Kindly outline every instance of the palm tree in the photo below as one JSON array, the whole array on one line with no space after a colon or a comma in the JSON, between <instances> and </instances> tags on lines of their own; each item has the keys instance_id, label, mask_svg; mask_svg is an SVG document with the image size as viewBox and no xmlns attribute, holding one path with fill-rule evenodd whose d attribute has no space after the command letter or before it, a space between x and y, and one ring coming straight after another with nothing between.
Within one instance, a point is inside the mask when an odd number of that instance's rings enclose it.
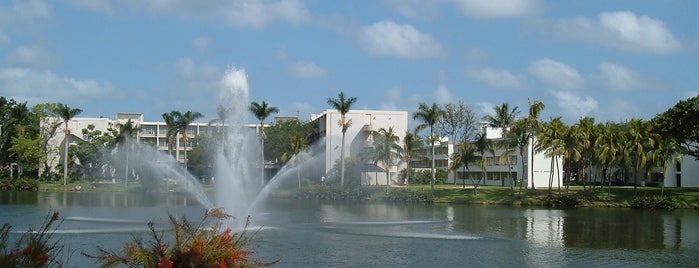
<instances>
[{"instance_id":1,"label":"palm tree","mask_svg":"<svg viewBox=\"0 0 699 268\"><path fill-rule=\"evenodd\" d=\"M441 109L437 103L433 103L431 107L424 103L420 103L417 111L413 113L413 119L422 121L423 123L416 128L416 132L423 129L429 127L430 133L428 140L430 144L431 150L431 160L432 158L431 167L431 193L434 197L434 185L436 180L435 159L435 143L436 139L434 132L434 127L445 114L445 111Z\"/></svg>"},{"instance_id":2,"label":"palm tree","mask_svg":"<svg viewBox=\"0 0 699 268\"><path fill-rule=\"evenodd\" d=\"M337 98L328 98L327 103L339 112L342 118L338 121L338 125L342 128L341 151L340 160L341 158L341 173L340 178L341 186L344 186L345 168L344 154L345 148L345 135L348 128L351 127L351 119L347 121L345 115L349 112L352 105L357 101L357 97L353 97L345 98L344 92L340 92Z\"/></svg>"},{"instance_id":3,"label":"palm tree","mask_svg":"<svg viewBox=\"0 0 699 268\"><path fill-rule=\"evenodd\" d=\"M476 135L476 139L474 144L481 157L480 164L482 174L481 178L485 183L486 177L486 168L487 164L485 152L488 151L491 146L491 142L487 137L485 130ZM478 184L473 187L477 190Z\"/></svg>"},{"instance_id":4,"label":"palm tree","mask_svg":"<svg viewBox=\"0 0 699 268\"><path fill-rule=\"evenodd\" d=\"M676 163L682 160L681 151L681 146L674 138L667 136L658 136L659 138L655 144L654 148L648 152L650 162L655 166L659 166L663 168L663 173L666 173L671 163ZM664 194L664 179L661 183L661 199Z\"/></svg>"},{"instance_id":5,"label":"palm tree","mask_svg":"<svg viewBox=\"0 0 699 268\"><path fill-rule=\"evenodd\" d=\"M620 162L620 158L619 155L623 153L624 147L624 136L619 125L617 124L607 123L604 125L598 125L599 130L600 132L595 143L595 150L597 159L602 166L602 170L607 172L603 173L603 180L608 179L609 184L611 187L611 168ZM608 195L610 195L610 188L608 190Z\"/></svg>"},{"instance_id":6,"label":"palm tree","mask_svg":"<svg viewBox=\"0 0 699 268\"><path fill-rule=\"evenodd\" d=\"M474 186L474 194L477 194L477 187L472 175L470 175L470 170L469 166L480 158L475 153L477 149L475 145L471 143L465 142L460 142L457 147L457 151L452 156L452 164L449 169L456 171L459 167L463 167L462 178L462 188L466 188L465 187L466 174L468 174Z\"/></svg>"},{"instance_id":7,"label":"palm tree","mask_svg":"<svg viewBox=\"0 0 699 268\"><path fill-rule=\"evenodd\" d=\"M649 121L638 119L631 119L628 123L628 147L630 156L634 163L634 195L637 195L638 174L639 170L644 168L648 161L648 156L647 152L651 150L654 146L656 141L661 138L652 131L652 126Z\"/></svg>"},{"instance_id":8,"label":"palm tree","mask_svg":"<svg viewBox=\"0 0 699 268\"><path fill-rule=\"evenodd\" d=\"M301 135L297 134L293 134L290 139L290 150L283 153L280 158L280 162L286 162L290 161L294 156L298 157L299 153L306 149L308 145L305 138ZM297 165L296 169L297 175L298 185L299 189L301 187L300 172L300 166ZM295 162L299 162L299 159L296 159Z\"/></svg>"},{"instance_id":9,"label":"palm tree","mask_svg":"<svg viewBox=\"0 0 699 268\"><path fill-rule=\"evenodd\" d=\"M136 136L138 132L139 128L137 124L130 119L126 123L118 125L119 129L119 134L114 141L118 144L121 144L124 149L125 155L125 173L124 182L125 188L129 189L128 188L129 161L130 139Z\"/></svg>"},{"instance_id":10,"label":"palm tree","mask_svg":"<svg viewBox=\"0 0 699 268\"><path fill-rule=\"evenodd\" d=\"M539 132L542 130L543 126L539 119L540 112L546 107L541 101L535 100L533 101L529 100L529 111L527 119L527 127L530 134L529 135L530 143L532 147L532 153L535 149L534 148L538 147L538 141L539 140L535 139ZM530 175L529 179L531 183L532 190L535 190L534 177L534 161L535 157L531 156L531 164L529 165L529 169Z\"/></svg>"},{"instance_id":11,"label":"palm tree","mask_svg":"<svg viewBox=\"0 0 699 268\"><path fill-rule=\"evenodd\" d=\"M203 114L198 112L187 111L184 113L175 113L174 120L176 126L178 130L182 135L182 139L184 144L183 158L183 162L185 170L187 169L187 150L188 134L187 129L190 124L196 120L203 117Z\"/></svg>"},{"instance_id":12,"label":"palm tree","mask_svg":"<svg viewBox=\"0 0 699 268\"><path fill-rule=\"evenodd\" d=\"M558 117L553 119L545 125L543 132L540 133L541 150L544 151L546 156L551 158L551 163L548 190L550 196L552 193L553 179L558 157L564 155L564 144L563 139L567 130L567 126L562 122L560 117ZM559 180L559 188L560 186L560 172L558 172Z\"/></svg>"},{"instance_id":13,"label":"palm tree","mask_svg":"<svg viewBox=\"0 0 699 268\"><path fill-rule=\"evenodd\" d=\"M227 129L225 125L226 120L231 109L232 108L227 108L222 105L219 104L217 107L217 112L218 118L209 121L208 125L213 125L211 124L217 123L219 127L218 128L219 131L221 136L221 150L224 151L226 147L226 143Z\"/></svg>"},{"instance_id":14,"label":"palm tree","mask_svg":"<svg viewBox=\"0 0 699 268\"><path fill-rule=\"evenodd\" d=\"M58 103L56 107L55 113L60 116L64 123L64 131L65 135L64 142L64 155L63 170L64 168L63 177L63 184L65 185L67 184L68 164L68 146L70 134L70 130L68 125L70 120L74 117L82 112L82 110L77 108L72 108L62 103Z\"/></svg>"},{"instance_id":15,"label":"palm tree","mask_svg":"<svg viewBox=\"0 0 699 268\"><path fill-rule=\"evenodd\" d=\"M404 139L402 151L403 153L403 157L402 161L406 162L406 177L404 183L405 185L409 185L410 169L410 164L412 160L418 157L422 156L422 150L423 145L422 141L418 135L416 135L409 131L406 132Z\"/></svg>"},{"instance_id":16,"label":"palm tree","mask_svg":"<svg viewBox=\"0 0 699 268\"><path fill-rule=\"evenodd\" d=\"M381 128L374 134L375 138L373 143L374 149L376 152L377 159L382 163L385 168L387 179L387 186L390 186L390 167L394 164L394 160L401 154L402 148L399 143L401 139L394 133L393 127L389 127L389 129Z\"/></svg>"},{"instance_id":17,"label":"palm tree","mask_svg":"<svg viewBox=\"0 0 699 268\"><path fill-rule=\"evenodd\" d=\"M264 141L266 137L264 130L264 120L272 114L280 112L278 108L273 106L269 106L265 101L258 103L253 101L250 106L249 109L253 114L260 122L260 133L259 131L261 146L261 169L262 181L264 184L265 178L264 173L265 169L264 164L265 160L264 153Z\"/></svg>"},{"instance_id":18,"label":"palm tree","mask_svg":"<svg viewBox=\"0 0 699 268\"><path fill-rule=\"evenodd\" d=\"M520 165L522 172L522 178L520 179L519 188L520 194L525 182L525 178L527 173L525 169L525 153L528 145L531 139L531 135L528 118L523 118L515 122L509 132L508 139L510 140L510 144L518 148L521 161L520 160Z\"/></svg>"},{"instance_id":19,"label":"palm tree","mask_svg":"<svg viewBox=\"0 0 699 268\"><path fill-rule=\"evenodd\" d=\"M174 111L174 110L170 112L161 114L167 129L166 137L168 146L168 155L172 155L171 151L173 146L175 142L178 131L177 124L176 126L175 118L179 118L182 114L178 111Z\"/></svg>"},{"instance_id":20,"label":"palm tree","mask_svg":"<svg viewBox=\"0 0 699 268\"><path fill-rule=\"evenodd\" d=\"M507 157L508 171L508 177L512 180L511 169L511 163L509 155L509 145L507 141L507 132L510 131L511 126L513 125L519 112L519 107L517 106L510 110L508 103L503 103L502 105L493 107L495 114L493 115L486 115L485 120L489 123L491 127L496 127L501 129L502 133L503 142L505 145L505 157ZM512 191L514 191L513 183L510 184Z\"/></svg>"},{"instance_id":21,"label":"palm tree","mask_svg":"<svg viewBox=\"0 0 699 268\"><path fill-rule=\"evenodd\" d=\"M596 140L594 118L588 117L583 117L575 124L571 128L571 132L578 134L578 141L576 144L577 150L581 153L580 164L580 177L583 183L583 189L587 188L586 187L586 181L588 174L584 173L588 165L592 166L594 159L594 145Z\"/></svg>"}]
</instances>

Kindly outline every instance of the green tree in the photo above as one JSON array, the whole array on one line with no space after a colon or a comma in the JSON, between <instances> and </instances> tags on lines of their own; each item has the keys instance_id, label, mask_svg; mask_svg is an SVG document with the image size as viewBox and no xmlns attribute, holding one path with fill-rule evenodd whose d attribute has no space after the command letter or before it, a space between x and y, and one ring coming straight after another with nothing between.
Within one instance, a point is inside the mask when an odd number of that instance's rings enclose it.
<instances>
[{"instance_id":1,"label":"green tree","mask_svg":"<svg viewBox=\"0 0 699 268\"><path fill-rule=\"evenodd\" d=\"M609 123L609 122L603 125L599 123L598 127L599 134L596 139L595 146L596 157L602 166L603 174L603 181L607 179L611 187L611 168L622 163L620 155L624 152L625 137L619 124ZM610 191L608 193L610 196Z\"/></svg>"},{"instance_id":2,"label":"green tree","mask_svg":"<svg viewBox=\"0 0 699 268\"><path fill-rule=\"evenodd\" d=\"M88 127L81 130L83 138L82 140L78 140L76 145L71 145L69 148L70 152L78 158L84 175L91 179L101 177L101 171L103 166L109 164L109 154L111 154L112 145L114 144L114 136L115 132L110 128L107 132L103 132L95 128L95 125L89 123Z\"/></svg>"},{"instance_id":3,"label":"green tree","mask_svg":"<svg viewBox=\"0 0 699 268\"><path fill-rule=\"evenodd\" d=\"M441 136L449 137L451 141L466 141L472 138L476 129L475 125L476 121L475 113L463 100L459 100L456 104L452 103L449 103L444 106L444 116L437 122L437 130Z\"/></svg>"},{"instance_id":4,"label":"green tree","mask_svg":"<svg viewBox=\"0 0 699 268\"><path fill-rule=\"evenodd\" d=\"M177 126L176 117L181 116L181 112L173 110L172 112L162 114L162 117L165 123L167 129L166 136L168 147L168 154L172 156L172 149L175 143L176 138L179 130Z\"/></svg>"},{"instance_id":5,"label":"green tree","mask_svg":"<svg viewBox=\"0 0 699 268\"><path fill-rule=\"evenodd\" d=\"M531 145L534 151L537 146L538 148L538 141L536 138L539 132L541 132L543 128L543 125L539 119L540 113L545 107L544 103L540 101L536 100L529 100L529 110L527 118L526 118L528 134ZM534 177L534 165L535 157L531 157L531 162L529 166L529 176L528 180L531 181L531 186L532 190L535 190ZM522 172L525 172L523 168Z\"/></svg>"},{"instance_id":6,"label":"green tree","mask_svg":"<svg viewBox=\"0 0 699 268\"><path fill-rule=\"evenodd\" d=\"M31 107L31 112L35 118L39 127L37 133L40 140L39 148L42 157L38 158L41 166L39 169L39 176L48 176L51 170L51 167L54 166L53 159L49 157L52 155L58 155L59 151L58 148L49 145L50 139L55 136L57 129L62 123L55 114L57 103L41 103Z\"/></svg>"},{"instance_id":7,"label":"green tree","mask_svg":"<svg viewBox=\"0 0 699 268\"><path fill-rule=\"evenodd\" d=\"M558 157L562 156L564 153L564 138L568 129L566 125L562 122L560 117L556 117L549 122L545 124L543 132L541 132L539 137L541 144L541 148L547 157L550 157L551 161L550 173L548 187L549 196L552 194L552 190L555 170L559 170L558 174L559 188L560 186L560 168L557 164Z\"/></svg>"},{"instance_id":8,"label":"green tree","mask_svg":"<svg viewBox=\"0 0 699 268\"><path fill-rule=\"evenodd\" d=\"M576 144L577 149L580 153L580 178L583 184L583 189L585 189L587 180L589 175L586 171L588 166L592 166L595 160L594 145L596 140L596 136L594 118L588 117L579 118L579 121L571 127L571 132L576 133L578 141Z\"/></svg>"},{"instance_id":9,"label":"green tree","mask_svg":"<svg viewBox=\"0 0 699 268\"><path fill-rule=\"evenodd\" d=\"M194 121L203 117L203 114L197 112L187 111L183 113L177 112L175 111L173 115L174 123L178 131L178 132L182 134L182 140L184 144L183 157L183 162L185 170L187 169L187 145L189 142L188 137L188 133L187 129ZM179 148L176 149L179 150Z\"/></svg>"},{"instance_id":10,"label":"green tree","mask_svg":"<svg viewBox=\"0 0 699 268\"><path fill-rule=\"evenodd\" d=\"M658 138L656 142L654 147L648 153L648 157L650 162L649 166L656 167L662 167L663 173L667 173L670 165L671 164L677 163L682 160L681 151L682 151L681 146L673 137L665 137L658 135ZM664 191L664 178L661 182L661 198L663 197Z\"/></svg>"},{"instance_id":11,"label":"green tree","mask_svg":"<svg viewBox=\"0 0 699 268\"><path fill-rule=\"evenodd\" d=\"M82 110L77 108L71 108L63 103L59 103L56 105L56 109L55 113L60 116L64 123L64 131L65 135L64 142L63 180L63 185L67 185L68 165L68 149L70 133L70 130L68 125L70 120L82 112Z\"/></svg>"},{"instance_id":12,"label":"green tree","mask_svg":"<svg viewBox=\"0 0 699 268\"><path fill-rule=\"evenodd\" d=\"M253 101L250 105L249 109L252 114L259 120L260 124L259 134L261 147L261 171L262 181L264 184L265 176L265 162L264 145L265 139L264 122L266 118L275 113L279 112L278 108L273 106L269 106L265 101L258 103Z\"/></svg>"},{"instance_id":13,"label":"green tree","mask_svg":"<svg viewBox=\"0 0 699 268\"><path fill-rule=\"evenodd\" d=\"M456 171L459 167L463 167L462 178L462 188L465 188L466 174L468 174L474 187L474 194L478 195L477 194L477 189L480 179L476 182L470 174L470 165L476 162L480 157L476 153L477 148L474 144L466 142L462 142L458 144L456 152L451 156L452 160L452 164L448 169Z\"/></svg>"},{"instance_id":14,"label":"green tree","mask_svg":"<svg viewBox=\"0 0 699 268\"><path fill-rule=\"evenodd\" d=\"M309 145L309 141L313 131L312 124L306 122L302 122L298 120L280 120L265 128L265 155L267 159L284 163L290 160L293 156L302 151L297 151L298 148L292 148L295 146L300 146L304 148ZM294 144L302 141L303 144ZM296 138L296 141L291 140Z\"/></svg>"},{"instance_id":15,"label":"green tree","mask_svg":"<svg viewBox=\"0 0 699 268\"><path fill-rule=\"evenodd\" d=\"M38 177L38 171L40 163L38 160L42 158L43 154L40 148L41 140L39 137L34 138L30 138L25 135L21 136L12 138L12 147L9 148L9 152L15 155L15 157L22 167L25 172L35 173Z\"/></svg>"},{"instance_id":16,"label":"green tree","mask_svg":"<svg viewBox=\"0 0 699 268\"><path fill-rule=\"evenodd\" d=\"M116 136L115 143L119 144L124 153L125 161L125 170L124 185L127 190L128 188L128 179L130 171L129 166L129 155L131 148L132 143L132 139L136 137L140 129L137 123L129 119L128 121L122 124L121 123L117 125L118 129L118 136Z\"/></svg>"},{"instance_id":17,"label":"green tree","mask_svg":"<svg viewBox=\"0 0 699 268\"><path fill-rule=\"evenodd\" d=\"M435 143L437 138L435 135L435 126L439 121L445 114L445 111L441 109L437 103L433 103L431 107L424 103L420 103L417 111L413 113L413 120L418 120L424 122L416 127L416 133L423 129L429 128L430 132L428 139L431 149L431 179L430 183L431 187L431 193L434 197L434 185L436 181L435 154Z\"/></svg>"},{"instance_id":18,"label":"green tree","mask_svg":"<svg viewBox=\"0 0 699 268\"><path fill-rule=\"evenodd\" d=\"M475 148L479 153L481 158L479 165L481 168L482 175L480 180L477 181L479 182L482 180L485 182L486 178L486 165L487 167L486 155L485 153L493 146L491 142L487 137L486 131L485 133L484 131L477 134L474 144L476 148ZM478 184L474 185L474 189L477 189Z\"/></svg>"},{"instance_id":19,"label":"green tree","mask_svg":"<svg viewBox=\"0 0 699 268\"><path fill-rule=\"evenodd\" d=\"M654 131L664 137L670 136L682 145L682 152L699 159L699 95L679 102L675 106L658 115L652 119Z\"/></svg>"},{"instance_id":20,"label":"green tree","mask_svg":"<svg viewBox=\"0 0 699 268\"><path fill-rule=\"evenodd\" d=\"M659 135L652 132L652 126L649 121L647 121L640 119L631 119L628 123L628 133L627 146L631 160L633 161L634 175L634 195L637 195L638 174L640 169L644 169L648 161L648 153L655 145L656 140L660 139Z\"/></svg>"},{"instance_id":21,"label":"green tree","mask_svg":"<svg viewBox=\"0 0 699 268\"><path fill-rule=\"evenodd\" d=\"M402 152L402 159L406 164L405 180L404 182L405 186L410 184L410 179L411 161L420 158L424 158L423 147L423 143L419 136L407 130L404 137Z\"/></svg>"},{"instance_id":22,"label":"green tree","mask_svg":"<svg viewBox=\"0 0 699 268\"><path fill-rule=\"evenodd\" d=\"M502 142L505 146L505 151L503 157L506 157L507 161L508 169L508 177L512 180L511 169L511 163L509 155L510 152L509 143L507 140L507 132L510 131L511 126L513 125L519 112L518 108L520 107L516 106L511 110L508 103L503 103L502 105L493 107L494 115L486 115L485 119L489 124L492 127L500 128L502 133ZM514 192L514 185L511 183L510 185L513 192Z\"/></svg>"},{"instance_id":23,"label":"green tree","mask_svg":"<svg viewBox=\"0 0 699 268\"><path fill-rule=\"evenodd\" d=\"M373 146L379 161L384 166L386 173L386 178L387 186L390 186L390 167L394 164L395 160L399 158L402 150L402 148L399 143L400 139L395 133L392 127L389 127L389 129L381 128L374 134L374 139Z\"/></svg>"},{"instance_id":24,"label":"green tree","mask_svg":"<svg viewBox=\"0 0 699 268\"><path fill-rule=\"evenodd\" d=\"M347 120L345 116L350 110L351 106L357 101L357 97L345 97L344 92L340 92L337 98L328 98L327 103L341 114L341 118L338 123L342 130L341 148L341 152L340 159L341 165L340 180L341 186L344 186L345 172L345 166L344 161L345 153L344 155L345 147L345 136L347 129L352 125L351 119Z\"/></svg>"}]
</instances>

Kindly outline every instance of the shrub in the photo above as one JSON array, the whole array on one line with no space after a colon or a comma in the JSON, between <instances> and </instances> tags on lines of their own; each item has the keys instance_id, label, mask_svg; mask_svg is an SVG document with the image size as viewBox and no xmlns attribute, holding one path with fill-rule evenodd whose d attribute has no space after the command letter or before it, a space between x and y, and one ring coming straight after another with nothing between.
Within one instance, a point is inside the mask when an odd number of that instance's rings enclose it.
<instances>
[{"instance_id":1,"label":"shrub","mask_svg":"<svg viewBox=\"0 0 699 268\"><path fill-rule=\"evenodd\" d=\"M56 258L62 250L62 246L58 245L57 241L50 242L54 229L52 226L59 218L59 213L55 211L49 213L45 220L43 225L36 231L30 228L27 232L23 233L19 239L15 242L13 247L9 247L9 235L11 227L9 224L4 224L0 230L0 267L61 267L62 264Z\"/></svg>"},{"instance_id":2,"label":"shrub","mask_svg":"<svg viewBox=\"0 0 699 268\"><path fill-rule=\"evenodd\" d=\"M0 179L0 190L26 191L38 191L39 187L39 183L36 179L22 178L16 179Z\"/></svg>"},{"instance_id":3,"label":"shrub","mask_svg":"<svg viewBox=\"0 0 699 268\"><path fill-rule=\"evenodd\" d=\"M229 227L222 231L223 221L231 216L224 213L221 208L208 210L200 224L194 226L183 217L180 221L170 214L170 220L172 224L173 243L169 244L163 239L164 233L155 229L152 222L148 224L152 237L150 242L146 244L139 238L134 238L133 242L126 244L120 253L113 252L102 248L98 248L98 255L94 256L86 254L86 256L98 259L106 267L112 267L122 265L129 267L255 267L270 266L278 261L267 263L251 258L252 251L245 249L254 235L247 235L246 230L247 226L239 233L233 233ZM208 227L209 221L213 221L212 225Z\"/></svg>"},{"instance_id":4,"label":"shrub","mask_svg":"<svg viewBox=\"0 0 699 268\"><path fill-rule=\"evenodd\" d=\"M432 202L432 198L430 194L423 191L420 191L408 189L391 189L386 196L386 201L405 203L428 203Z\"/></svg>"},{"instance_id":5,"label":"shrub","mask_svg":"<svg viewBox=\"0 0 699 268\"><path fill-rule=\"evenodd\" d=\"M631 208L654 209L660 209L671 210L679 208L680 204L675 200L670 197L646 196L641 197L637 197L632 200L630 204Z\"/></svg>"},{"instance_id":6,"label":"shrub","mask_svg":"<svg viewBox=\"0 0 699 268\"><path fill-rule=\"evenodd\" d=\"M355 200L359 201L369 199L371 198L371 193L364 187L344 187L336 185L313 185L313 186L301 188L295 191L293 195L295 198L305 200Z\"/></svg>"},{"instance_id":7,"label":"shrub","mask_svg":"<svg viewBox=\"0 0 699 268\"><path fill-rule=\"evenodd\" d=\"M565 193L561 194L555 194L548 196L544 199L544 205L554 207L568 207L568 208L577 206L581 203L580 196L574 193Z\"/></svg>"}]
</instances>

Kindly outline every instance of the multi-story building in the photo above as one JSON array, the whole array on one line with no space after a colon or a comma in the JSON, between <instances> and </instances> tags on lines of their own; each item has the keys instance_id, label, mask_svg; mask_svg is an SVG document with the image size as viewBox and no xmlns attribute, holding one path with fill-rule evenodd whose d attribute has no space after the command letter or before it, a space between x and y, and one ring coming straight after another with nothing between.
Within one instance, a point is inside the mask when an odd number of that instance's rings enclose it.
<instances>
[{"instance_id":1,"label":"multi-story building","mask_svg":"<svg viewBox=\"0 0 699 268\"><path fill-rule=\"evenodd\" d=\"M119 113L115 120L104 118L95 118L75 117L69 121L69 135L66 140L64 124L60 124L56 130L54 135L49 141L49 147L56 148L63 148L63 142L74 143L78 140L86 140L81 131L91 125L93 125L95 130L99 130L105 132L120 125L126 123L129 119L140 129L135 137L138 142L152 145L160 151L165 152L170 152L180 163L184 162L184 150L191 151L195 146L192 141L198 136L213 131L213 129L220 127L220 124L194 123L190 124L187 129L188 142L181 142L180 134L173 141L172 147L168 144L167 131L168 126L164 122L154 121L156 122L144 121L143 115L138 113ZM63 155L59 153L61 149L52 151L48 156L51 167L51 172L56 172L56 167L62 160ZM260 124L246 124L246 127L253 131L257 132ZM62 121L59 117L54 120L49 120L52 124L56 124ZM44 174L44 169L39 171Z\"/></svg>"},{"instance_id":2,"label":"multi-story building","mask_svg":"<svg viewBox=\"0 0 699 268\"><path fill-rule=\"evenodd\" d=\"M399 137L401 146L408 128L408 111L357 110L351 110L344 115L347 121L351 120L351 127L347 128L345 135L345 157L352 156L357 156L373 145L373 134L383 128L384 129L392 128L395 135ZM325 152L322 170L327 174L341 157L342 143L342 128L338 123L342 116L337 110L327 110L322 113L311 116L311 122L315 123L316 135L320 138L325 138L324 143ZM399 178L399 172L407 165L401 161L397 161L394 165L385 168L380 164L372 166L362 165L361 185L386 185L387 180L385 169L388 168L390 173L389 184L402 184Z\"/></svg>"}]
</instances>

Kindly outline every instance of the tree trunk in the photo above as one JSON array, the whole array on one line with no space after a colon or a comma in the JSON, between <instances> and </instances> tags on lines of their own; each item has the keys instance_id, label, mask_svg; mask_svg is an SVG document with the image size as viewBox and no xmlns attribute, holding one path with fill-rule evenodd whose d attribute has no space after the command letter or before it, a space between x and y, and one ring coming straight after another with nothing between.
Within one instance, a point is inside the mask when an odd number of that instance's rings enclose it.
<instances>
[{"instance_id":1,"label":"tree trunk","mask_svg":"<svg viewBox=\"0 0 699 268\"><path fill-rule=\"evenodd\" d=\"M340 155L341 162L341 171L340 178L341 186L344 186L345 168L344 160L345 142L345 131L342 132L341 156Z\"/></svg>"},{"instance_id":2,"label":"tree trunk","mask_svg":"<svg viewBox=\"0 0 699 268\"><path fill-rule=\"evenodd\" d=\"M67 185L68 164L68 147L70 131L68 128L68 121L65 121L65 129L64 134L65 132L64 143L64 165L63 170L64 168L63 181L63 186Z\"/></svg>"}]
</instances>

